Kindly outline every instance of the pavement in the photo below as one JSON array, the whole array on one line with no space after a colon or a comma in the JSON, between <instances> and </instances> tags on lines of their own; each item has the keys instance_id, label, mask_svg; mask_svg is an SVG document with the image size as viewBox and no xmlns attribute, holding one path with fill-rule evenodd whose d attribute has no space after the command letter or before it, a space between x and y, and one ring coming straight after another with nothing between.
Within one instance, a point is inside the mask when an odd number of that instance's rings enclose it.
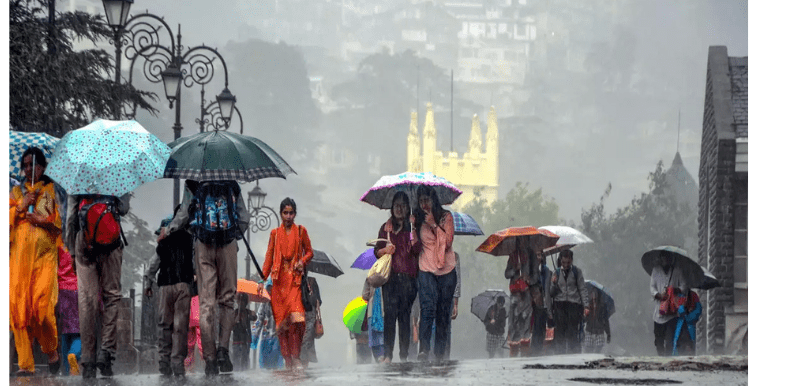
<instances>
[{"instance_id":1,"label":"pavement","mask_svg":"<svg viewBox=\"0 0 787 386\"><path fill-rule=\"evenodd\" d=\"M188 374L184 379L166 378L156 374L117 375L111 378L99 378L92 380L84 380L78 376L64 377L38 376L21 378L10 377L10 385L77 385L114 386L245 385L273 382L277 384L304 386L311 385L391 385L414 384L465 385L685 385L748 385L748 356L649 357L611 357L600 354L577 354L542 357L479 359L458 361L454 360L441 364L412 362L387 364L347 365L335 367L314 367L305 370L303 374L294 374L285 370L254 370L225 374L208 379L201 373Z\"/></svg>"}]
</instances>

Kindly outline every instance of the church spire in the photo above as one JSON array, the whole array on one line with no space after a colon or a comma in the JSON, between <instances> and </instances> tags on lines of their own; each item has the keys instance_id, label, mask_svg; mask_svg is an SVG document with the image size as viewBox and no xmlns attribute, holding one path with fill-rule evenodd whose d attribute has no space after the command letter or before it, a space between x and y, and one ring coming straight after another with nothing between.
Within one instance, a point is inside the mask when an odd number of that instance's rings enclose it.
<instances>
[{"instance_id":1,"label":"church spire","mask_svg":"<svg viewBox=\"0 0 787 386\"><path fill-rule=\"evenodd\" d=\"M472 123L469 141L468 148L468 153L475 155L481 152L481 148L482 144L480 123L478 115L474 114L472 118Z\"/></svg>"}]
</instances>

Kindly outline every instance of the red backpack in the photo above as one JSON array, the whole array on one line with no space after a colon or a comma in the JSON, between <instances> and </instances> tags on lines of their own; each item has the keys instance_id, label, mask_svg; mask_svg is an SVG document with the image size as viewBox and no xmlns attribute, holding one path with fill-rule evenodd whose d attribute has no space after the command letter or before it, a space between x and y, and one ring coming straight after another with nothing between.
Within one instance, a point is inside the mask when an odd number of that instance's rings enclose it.
<instances>
[{"instance_id":1,"label":"red backpack","mask_svg":"<svg viewBox=\"0 0 787 386\"><path fill-rule=\"evenodd\" d=\"M127 245L121 226L119 216L116 210L116 198L109 196L98 196L94 198L85 198L79 204L79 216L81 228L84 236L86 254L90 255L107 254L121 245L121 237L123 244Z\"/></svg>"}]
</instances>

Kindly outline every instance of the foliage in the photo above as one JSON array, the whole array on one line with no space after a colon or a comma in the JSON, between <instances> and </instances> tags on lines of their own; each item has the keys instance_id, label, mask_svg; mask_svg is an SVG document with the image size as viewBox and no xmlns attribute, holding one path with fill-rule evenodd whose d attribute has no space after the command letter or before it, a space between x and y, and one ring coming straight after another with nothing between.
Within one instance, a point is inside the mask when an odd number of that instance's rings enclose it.
<instances>
[{"instance_id":1,"label":"foliage","mask_svg":"<svg viewBox=\"0 0 787 386\"><path fill-rule=\"evenodd\" d=\"M134 213L130 212L121 218L124 234L128 243L124 250L123 255L121 286L124 290L135 288L137 284L142 284L142 270L147 268L151 259L156 254L156 238L153 232L149 228L148 223L137 216Z\"/></svg>"},{"instance_id":2,"label":"foliage","mask_svg":"<svg viewBox=\"0 0 787 386\"><path fill-rule=\"evenodd\" d=\"M659 161L655 170L648 175L649 191L631 200L630 204L609 215L605 214L604 201L612 190L610 184L598 202L582 212L582 231L592 239L595 243L575 247L575 263L584 270L586 279L601 282L615 298L617 311L611 320L614 342L635 354L653 354L652 339L652 316L655 305L650 299L648 275L641 266L641 257L644 252L660 245L672 245L684 248L691 254L697 248L692 248L696 243L696 208L690 208L688 204L679 202L668 187L663 163Z\"/></svg>"},{"instance_id":3,"label":"foliage","mask_svg":"<svg viewBox=\"0 0 787 386\"><path fill-rule=\"evenodd\" d=\"M10 123L18 131L42 131L60 137L66 132L86 125L96 118L113 117L119 106L125 103L134 103L153 114L157 111L148 102L155 94L139 91L127 84L117 84L109 78L109 74L114 74L114 61L108 52L98 49L75 50L75 43L84 40L95 44L112 38L113 33L100 16L81 12L56 12L52 24L47 20L47 0L11 0L9 18L9 53Z\"/></svg>"}]
</instances>

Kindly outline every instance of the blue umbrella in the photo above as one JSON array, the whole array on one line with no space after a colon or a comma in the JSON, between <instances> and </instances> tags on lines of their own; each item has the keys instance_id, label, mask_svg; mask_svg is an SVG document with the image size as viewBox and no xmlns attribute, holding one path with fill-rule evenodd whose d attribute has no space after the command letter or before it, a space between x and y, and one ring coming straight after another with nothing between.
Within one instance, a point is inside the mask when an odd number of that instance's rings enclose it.
<instances>
[{"instance_id":1,"label":"blue umbrella","mask_svg":"<svg viewBox=\"0 0 787 386\"><path fill-rule=\"evenodd\" d=\"M10 175L16 179L21 181L22 175L20 160L23 153L30 147L37 147L42 150L48 161L51 159L52 153L60 139L45 133L35 132L23 132L10 130L9 137Z\"/></svg>"},{"instance_id":2,"label":"blue umbrella","mask_svg":"<svg viewBox=\"0 0 787 386\"><path fill-rule=\"evenodd\" d=\"M374 254L374 248L369 248L359 255L351 266L351 268L355 268L359 269L366 270L370 269L377 260Z\"/></svg>"},{"instance_id":3,"label":"blue umbrella","mask_svg":"<svg viewBox=\"0 0 787 386\"><path fill-rule=\"evenodd\" d=\"M454 235L484 235L478 224L470 215L458 212L452 212L451 213L453 217L454 225Z\"/></svg>"},{"instance_id":4,"label":"blue umbrella","mask_svg":"<svg viewBox=\"0 0 787 386\"><path fill-rule=\"evenodd\" d=\"M608 313L608 317L615 313L615 303L612 297L607 291L605 287L599 283L592 280L585 280L586 287L588 291L597 291L601 296L600 301L606 305Z\"/></svg>"}]
</instances>

